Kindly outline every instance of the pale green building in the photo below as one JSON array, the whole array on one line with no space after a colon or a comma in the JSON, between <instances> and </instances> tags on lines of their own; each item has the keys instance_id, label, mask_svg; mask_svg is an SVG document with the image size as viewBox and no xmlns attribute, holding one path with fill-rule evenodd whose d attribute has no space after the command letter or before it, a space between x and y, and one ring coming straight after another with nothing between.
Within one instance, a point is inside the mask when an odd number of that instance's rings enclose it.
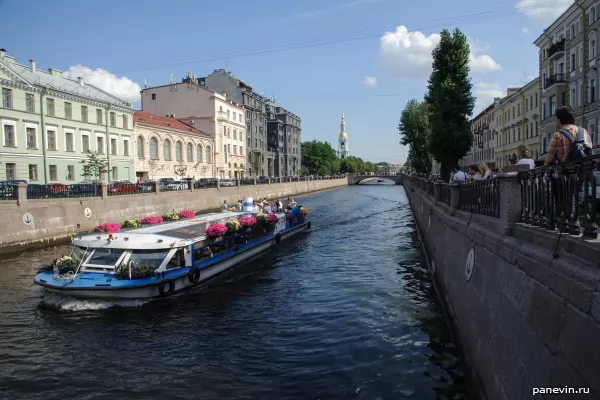
<instances>
[{"instance_id":1,"label":"pale green building","mask_svg":"<svg viewBox=\"0 0 600 400\"><path fill-rule=\"evenodd\" d=\"M66 78L56 69L38 70L34 61L30 61L29 65L18 64L4 49L0 49L0 88L1 92L0 111L0 180L16 179L39 184L59 183L70 184L85 180L81 163L89 151L97 151L109 161L108 176L103 176L102 180L135 180L135 173L133 153L133 110L132 105L109 94L92 85L85 83L81 77L78 81Z\"/></svg>"}]
</instances>

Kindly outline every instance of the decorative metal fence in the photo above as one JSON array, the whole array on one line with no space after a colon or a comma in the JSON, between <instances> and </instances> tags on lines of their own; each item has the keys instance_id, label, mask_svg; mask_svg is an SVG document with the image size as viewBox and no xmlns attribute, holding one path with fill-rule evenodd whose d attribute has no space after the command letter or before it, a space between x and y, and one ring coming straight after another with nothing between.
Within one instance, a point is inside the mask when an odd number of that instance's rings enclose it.
<instances>
[{"instance_id":1,"label":"decorative metal fence","mask_svg":"<svg viewBox=\"0 0 600 400\"><path fill-rule=\"evenodd\" d=\"M463 211L499 218L500 214L500 185L498 179L486 179L464 184L460 184L458 189L459 191L459 203L458 208Z\"/></svg>"},{"instance_id":2,"label":"decorative metal fence","mask_svg":"<svg viewBox=\"0 0 600 400\"><path fill-rule=\"evenodd\" d=\"M600 177L597 171L600 158L600 153L578 161L546 167L542 167L518 173L521 186L521 221L530 225L542 227L551 231L558 227L560 231L576 235L582 234L586 237L593 238L598 238L598 208L600 204Z\"/></svg>"}]
</instances>

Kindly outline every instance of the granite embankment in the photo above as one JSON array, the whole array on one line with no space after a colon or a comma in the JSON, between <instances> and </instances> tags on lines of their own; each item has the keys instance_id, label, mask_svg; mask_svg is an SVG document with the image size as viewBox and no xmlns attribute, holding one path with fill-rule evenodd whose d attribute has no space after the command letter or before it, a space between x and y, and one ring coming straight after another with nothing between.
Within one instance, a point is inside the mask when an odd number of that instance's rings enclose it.
<instances>
[{"instance_id":1,"label":"granite embankment","mask_svg":"<svg viewBox=\"0 0 600 400\"><path fill-rule=\"evenodd\" d=\"M546 397L600 399L600 244L598 240L563 234L559 242L557 232L521 223L521 187L517 178L505 177L489 182L491 192L478 191L489 183L471 189L405 177L404 184L438 290L453 325L478 398L487 399L530 399L537 390L539 398L545 398L540 389L557 388L556 393Z\"/></svg>"},{"instance_id":2,"label":"granite embankment","mask_svg":"<svg viewBox=\"0 0 600 400\"><path fill-rule=\"evenodd\" d=\"M27 199L25 185L18 188L19 192L18 200L0 200L0 253L12 252L65 240L78 233L88 231L100 223L122 223L126 220L155 215L162 215L173 210L191 209L195 211L207 211L217 209L225 199L231 204L246 196L255 198L280 199L284 200L289 197L348 185L347 177L334 179L301 181L204 189L172 191L157 191L141 194L128 194L109 196L105 184L101 189L101 194L97 197L32 199Z\"/></svg>"}]
</instances>

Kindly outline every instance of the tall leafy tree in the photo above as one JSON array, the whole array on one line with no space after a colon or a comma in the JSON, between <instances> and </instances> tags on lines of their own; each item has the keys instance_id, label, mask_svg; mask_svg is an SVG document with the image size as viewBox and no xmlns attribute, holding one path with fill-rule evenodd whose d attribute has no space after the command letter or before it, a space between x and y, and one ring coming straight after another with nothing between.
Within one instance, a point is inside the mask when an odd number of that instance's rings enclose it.
<instances>
[{"instance_id":1,"label":"tall leafy tree","mask_svg":"<svg viewBox=\"0 0 600 400\"><path fill-rule=\"evenodd\" d=\"M314 140L312 141L302 143L301 149L303 169L303 172L307 174L324 175L329 175L337 173L340 171L340 161L337 156L335 149L327 142L323 142Z\"/></svg>"},{"instance_id":2,"label":"tall leafy tree","mask_svg":"<svg viewBox=\"0 0 600 400\"><path fill-rule=\"evenodd\" d=\"M405 106L401 114L400 122L398 127L401 138L401 145L409 145L409 156L407 159L407 164L414 172L428 173L431 169L431 158L429 150L430 128L430 124L429 107L427 103L412 99Z\"/></svg>"},{"instance_id":3,"label":"tall leafy tree","mask_svg":"<svg viewBox=\"0 0 600 400\"><path fill-rule=\"evenodd\" d=\"M428 91L424 99L429 107L431 135L429 141L429 149L434 158L441 163L441 169L442 179L447 180L452 169L471 147L473 139L470 132L469 117L472 113L475 100L471 93L472 86L469 76L469 59L470 51L466 36L456 28L452 34L447 30L442 30L439 45L432 51L433 61L433 69L428 82Z\"/></svg>"},{"instance_id":4,"label":"tall leafy tree","mask_svg":"<svg viewBox=\"0 0 600 400\"><path fill-rule=\"evenodd\" d=\"M100 157L98 152L94 151L95 152L89 152L86 160L79 161L83 168L82 176L91 178L95 180L98 180L100 176L108 171L108 159Z\"/></svg>"}]
</instances>

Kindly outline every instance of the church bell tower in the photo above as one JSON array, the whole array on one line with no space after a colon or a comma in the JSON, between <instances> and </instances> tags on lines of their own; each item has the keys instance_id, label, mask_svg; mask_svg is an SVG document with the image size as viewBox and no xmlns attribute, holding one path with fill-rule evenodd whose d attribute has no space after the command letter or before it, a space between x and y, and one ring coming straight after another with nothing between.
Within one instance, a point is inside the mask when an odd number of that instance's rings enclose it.
<instances>
[{"instance_id":1,"label":"church bell tower","mask_svg":"<svg viewBox=\"0 0 600 400\"><path fill-rule=\"evenodd\" d=\"M348 136L346 132L345 122L345 118L342 112L342 118L340 126L340 131L338 139L338 147L337 156L341 159L345 159L350 155L349 153Z\"/></svg>"}]
</instances>

